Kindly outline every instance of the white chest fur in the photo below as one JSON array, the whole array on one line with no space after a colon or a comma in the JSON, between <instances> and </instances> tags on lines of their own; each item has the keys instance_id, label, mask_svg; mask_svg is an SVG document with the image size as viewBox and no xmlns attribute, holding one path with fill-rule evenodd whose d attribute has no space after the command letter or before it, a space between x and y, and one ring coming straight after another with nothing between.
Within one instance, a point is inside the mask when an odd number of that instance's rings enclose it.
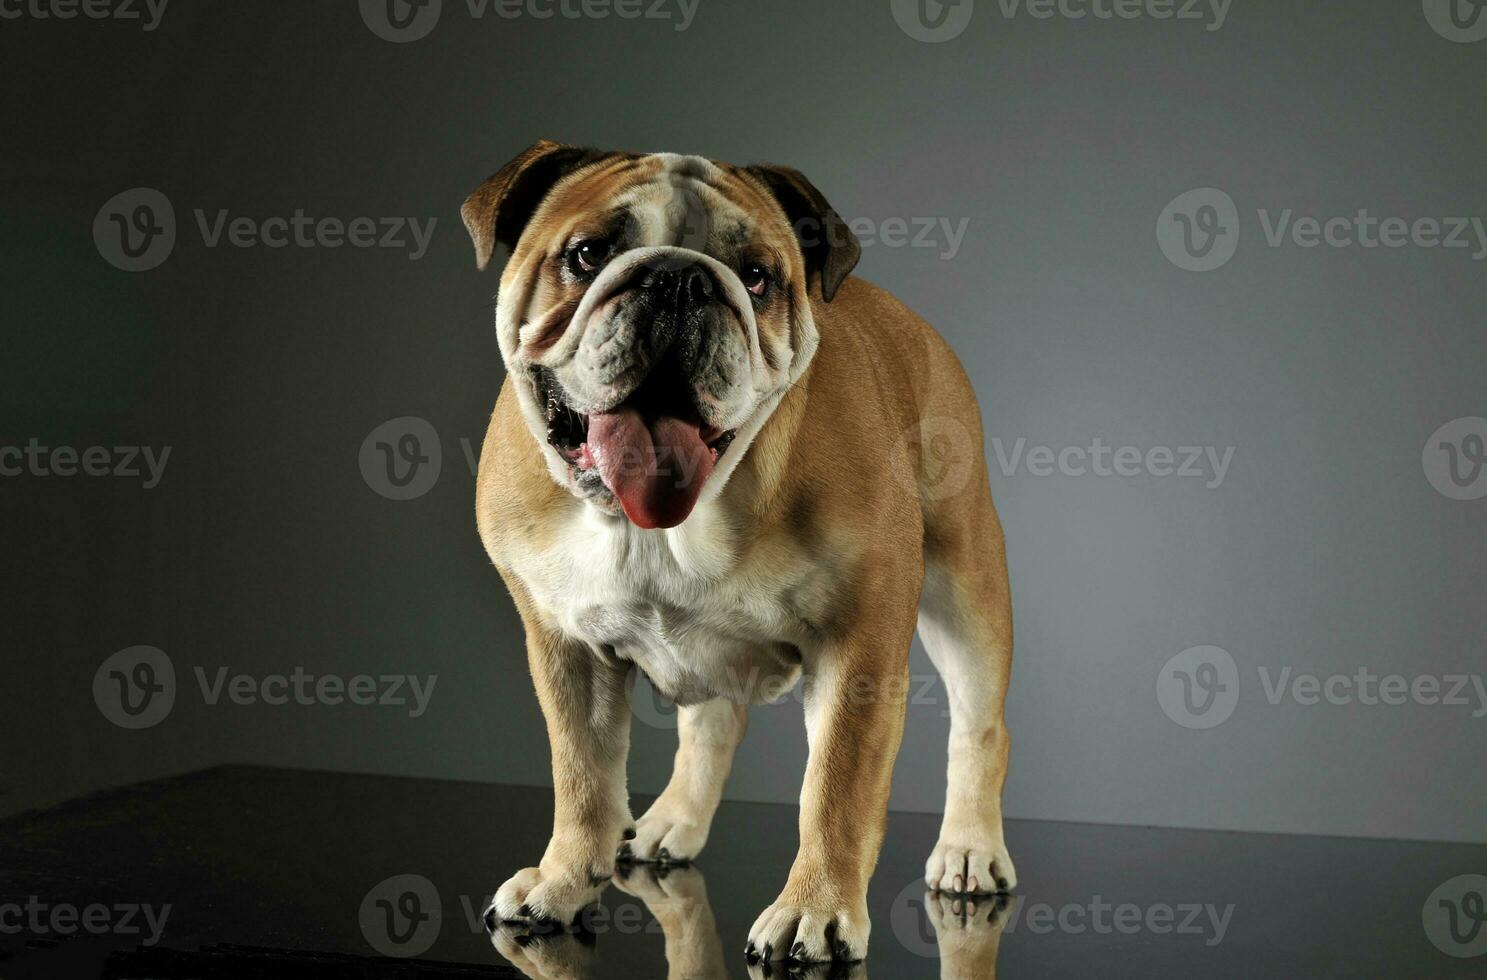
<instances>
[{"instance_id":1,"label":"white chest fur","mask_svg":"<svg viewBox=\"0 0 1487 980\"><path fill-rule=\"evenodd\" d=\"M735 546L736 536L716 506L704 501L682 526L664 531L643 531L622 518L609 517L582 505L548 550L530 555L515 568L539 604L566 635L596 647L606 647L641 666L655 687L681 704L721 696L742 702L777 697L799 673L799 645L808 639L787 587L773 576L744 573Z\"/></svg>"}]
</instances>

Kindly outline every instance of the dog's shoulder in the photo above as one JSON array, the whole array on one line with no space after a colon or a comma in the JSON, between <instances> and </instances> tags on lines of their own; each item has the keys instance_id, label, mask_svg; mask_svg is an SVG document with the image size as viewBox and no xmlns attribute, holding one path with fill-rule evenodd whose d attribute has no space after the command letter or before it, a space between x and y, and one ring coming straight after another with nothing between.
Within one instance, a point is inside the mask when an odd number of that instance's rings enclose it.
<instances>
[{"instance_id":1,"label":"dog's shoulder","mask_svg":"<svg viewBox=\"0 0 1487 980\"><path fill-rule=\"evenodd\" d=\"M856 277L848 277L831 302L813 301L813 313L819 337L817 354L809 374L813 414L855 422L869 437L881 438L885 428L899 433L923 420L930 405L941 405L969 397L974 411L974 399L959 360L939 332L889 291Z\"/></svg>"}]
</instances>

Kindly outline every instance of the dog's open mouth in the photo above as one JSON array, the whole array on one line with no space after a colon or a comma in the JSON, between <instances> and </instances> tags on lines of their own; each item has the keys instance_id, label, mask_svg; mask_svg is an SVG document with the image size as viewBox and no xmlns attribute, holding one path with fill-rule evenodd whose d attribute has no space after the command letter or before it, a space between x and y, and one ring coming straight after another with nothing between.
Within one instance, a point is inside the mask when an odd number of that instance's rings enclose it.
<instances>
[{"instance_id":1,"label":"dog's open mouth","mask_svg":"<svg viewBox=\"0 0 1487 980\"><path fill-rule=\"evenodd\" d=\"M678 526L690 514L709 475L737 433L704 424L690 396L665 379L667 372L657 371L623 402L608 411L587 415L577 412L564 402L561 387L549 372L538 370L535 375L546 422L548 442L579 471L596 470L632 522L645 529Z\"/></svg>"}]
</instances>

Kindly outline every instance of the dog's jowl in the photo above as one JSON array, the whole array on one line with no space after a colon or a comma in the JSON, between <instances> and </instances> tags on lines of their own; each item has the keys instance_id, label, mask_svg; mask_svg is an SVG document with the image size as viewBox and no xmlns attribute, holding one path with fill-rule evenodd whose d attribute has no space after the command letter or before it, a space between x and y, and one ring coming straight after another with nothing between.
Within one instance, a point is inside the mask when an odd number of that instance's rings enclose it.
<instances>
[{"instance_id":1,"label":"dog's jowl","mask_svg":"<svg viewBox=\"0 0 1487 980\"><path fill-rule=\"evenodd\" d=\"M736 166L691 156L612 153L538 142L473 191L461 210L482 268L499 247L511 252L500 281L495 324L507 374L484 441L476 495L479 531L519 610L551 744L557 811L548 851L497 890L495 920L571 919L602 890L618 860L685 861L701 853L750 705L803 678L810 756L800 797L800 849L777 900L753 924L746 951L752 959L860 960L868 945L867 886L882 842L890 784L909 692L908 652L915 625L944 680L950 704L949 790L940 840L927 860L926 883L948 892L1009 890L1017 879L1003 839L1001 800L1010 742L1002 719L1013 643L1003 535L990 494L975 396L959 362L937 334L889 294L850 275L860 249L847 225L803 174L780 166ZM630 813L625 776L630 710L624 684L633 664L680 707L676 768L665 792L638 821Z\"/></svg>"}]
</instances>

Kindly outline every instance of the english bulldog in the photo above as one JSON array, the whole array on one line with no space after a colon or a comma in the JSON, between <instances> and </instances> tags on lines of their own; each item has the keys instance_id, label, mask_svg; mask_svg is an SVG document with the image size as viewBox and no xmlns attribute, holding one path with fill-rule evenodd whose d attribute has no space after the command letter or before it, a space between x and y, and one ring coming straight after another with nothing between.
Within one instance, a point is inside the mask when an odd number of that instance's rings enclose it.
<instances>
[{"instance_id":1,"label":"english bulldog","mask_svg":"<svg viewBox=\"0 0 1487 980\"><path fill-rule=\"evenodd\" d=\"M506 375L484 440L475 495L479 533L523 620L529 664L550 739L556 810L550 844L537 865L517 872L495 892L492 921L572 920L608 883L619 861L684 863L701 853L752 703L777 700L802 678L809 756L799 803L799 850L778 898L754 922L744 951L750 960L856 961L868 950L867 887L879 853L909 690L908 656L915 625L945 684L951 716L947 799L940 838L925 866L929 888L966 895L1009 891L1017 879L1003 836L1001 797L1010 748L1003 713L1014 643L1003 533L989 487L977 401L958 359L934 330L887 292L850 275L861 249L847 225L801 172L775 165L738 166L690 155L608 152L538 141L481 184L461 206L479 268L507 249L494 318ZM635 667L678 706L679 747L669 785L638 822L630 815L626 767L631 712L626 681Z\"/></svg>"}]
</instances>

